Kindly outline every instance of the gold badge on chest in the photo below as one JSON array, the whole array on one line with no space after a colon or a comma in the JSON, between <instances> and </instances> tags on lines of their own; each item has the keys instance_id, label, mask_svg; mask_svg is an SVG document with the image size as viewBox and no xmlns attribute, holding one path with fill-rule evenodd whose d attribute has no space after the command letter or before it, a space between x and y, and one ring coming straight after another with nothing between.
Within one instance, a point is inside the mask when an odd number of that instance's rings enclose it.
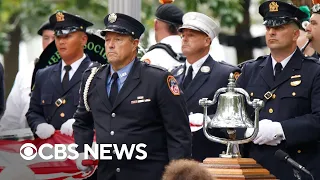
<instances>
[{"instance_id":1,"label":"gold badge on chest","mask_svg":"<svg viewBox=\"0 0 320 180\"><path fill-rule=\"evenodd\" d=\"M300 85L301 83L301 75L293 75L295 76L291 76L291 80L290 85L294 87Z\"/></svg>"}]
</instances>

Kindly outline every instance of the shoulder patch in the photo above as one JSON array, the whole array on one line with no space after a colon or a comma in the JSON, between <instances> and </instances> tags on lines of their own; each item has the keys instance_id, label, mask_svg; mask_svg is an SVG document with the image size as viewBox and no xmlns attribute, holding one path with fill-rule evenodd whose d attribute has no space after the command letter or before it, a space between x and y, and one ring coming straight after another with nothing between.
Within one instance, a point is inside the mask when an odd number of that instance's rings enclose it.
<instances>
[{"instance_id":1,"label":"shoulder patch","mask_svg":"<svg viewBox=\"0 0 320 180\"><path fill-rule=\"evenodd\" d=\"M167 78L167 83L169 88L173 95L178 96L180 95L180 91L177 80L171 75L170 74Z\"/></svg>"},{"instance_id":2,"label":"shoulder patch","mask_svg":"<svg viewBox=\"0 0 320 180\"><path fill-rule=\"evenodd\" d=\"M237 80L241 74L240 72L236 71L235 73L234 71L234 76L235 80Z\"/></svg>"},{"instance_id":3,"label":"shoulder patch","mask_svg":"<svg viewBox=\"0 0 320 180\"><path fill-rule=\"evenodd\" d=\"M142 61L148 64L151 64L151 60L149 59L146 59L142 60Z\"/></svg>"}]
</instances>

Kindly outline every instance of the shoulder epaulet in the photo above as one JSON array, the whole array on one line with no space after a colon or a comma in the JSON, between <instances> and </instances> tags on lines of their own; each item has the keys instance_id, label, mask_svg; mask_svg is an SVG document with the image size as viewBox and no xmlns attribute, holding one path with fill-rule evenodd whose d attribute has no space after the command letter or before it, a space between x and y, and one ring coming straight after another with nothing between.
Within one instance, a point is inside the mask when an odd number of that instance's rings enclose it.
<instances>
[{"instance_id":1,"label":"shoulder epaulet","mask_svg":"<svg viewBox=\"0 0 320 180\"><path fill-rule=\"evenodd\" d=\"M181 65L174 66L171 71L173 71L177 69L179 69L185 65L183 64L179 64Z\"/></svg>"},{"instance_id":2,"label":"shoulder epaulet","mask_svg":"<svg viewBox=\"0 0 320 180\"><path fill-rule=\"evenodd\" d=\"M102 64L98 62L91 62L91 63L88 67L85 72L87 71L91 71L92 68L96 67L100 68L98 67L102 67L106 65L107 64Z\"/></svg>"},{"instance_id":3,"label":"shoulder epaulet","mask_svg":"<svg viewBox=\"0 0 320 180\"><path fill-rule=\"evenodd\" d=\"M310 56L305 56L303 57L305 61L306 60L307 60L315 62L315 63L320 64L320 60L314 57Z\"/></svg>"},{"instance_id":4,"label":"shoulder epaulet","mask_svg":"<svg viewBox=\"0 0 320 180\"><path fill-rule=\"evenodd\" d=\"M165 68L157 65L150 64L143 62L141 63L143 63L147 66L158 69L165 71L169 71Z\"/></svg>"},{"instance_id":5,"label":"shoulder epaulet","mask_svg":"<svg viewBox=\"0 0 320 180\"><path fill-rule=\"evenodd\" d=\"M263 55L265 56L260 56L256 59L251 59L243 62L237 65L239 68L242 68L245 64L250 63L257 61L263 60L267 58L267 55Z\"/></svg>"}]
</instances>

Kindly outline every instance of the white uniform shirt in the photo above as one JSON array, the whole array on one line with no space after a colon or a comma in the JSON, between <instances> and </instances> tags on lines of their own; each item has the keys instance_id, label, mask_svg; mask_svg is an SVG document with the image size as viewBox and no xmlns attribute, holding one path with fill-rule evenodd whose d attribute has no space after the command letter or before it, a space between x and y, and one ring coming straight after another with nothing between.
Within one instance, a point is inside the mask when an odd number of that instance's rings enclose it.
<instances>
[{"instance_id":1,"label":"white uniform shirt","mask_svg":"<svg viewBox=\"0 0 320 180\"><path fill-rule=\"evenodd\" d=\"M165 50L160 48L156 48L151 51L148 52L140 59L147 62L150 62L150 64L157 65L165 68L169 70L170 72L174 67L184 64L179 62L169 55ZM171 35L173 36L169 36L161 40L160 42L163 43L171 45L172 48L174 52L178 53L182 53L181 49L182 45L182 41L180 36L176 35Z\"/></svg>"},{"instance_id":2,"label":"white uniform shirt","mask_svg":"<svg viewBox=\"0 0 320 180\"><path fill-rule=\"evenodd\" d=\"M29 127L27 122L26 119L25 115L29 108L31 88L32 77L34 68L34 62L32 61L29 65L22 70L17 73L14 84L8 97L6 103L6 108L3 116L0 121L0 131L7 130L26 128L28 128Z\"/></svg>"}]
</instances>

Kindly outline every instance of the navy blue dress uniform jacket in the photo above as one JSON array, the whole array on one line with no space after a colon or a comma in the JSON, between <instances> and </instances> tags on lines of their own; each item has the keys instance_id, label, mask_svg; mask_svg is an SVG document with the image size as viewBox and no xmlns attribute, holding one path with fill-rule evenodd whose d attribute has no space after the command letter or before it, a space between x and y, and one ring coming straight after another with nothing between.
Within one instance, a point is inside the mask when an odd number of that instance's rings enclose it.
<instances>
[{"instance_id":1,"label":"navy blue dress uniform jacket","mask_svg":"<svg viewBox=\"0 0 320 180\"><path fill-rule=\"evenodd\" d=\"M210 72L202 72L201 67L196 75L186 89L183 89L184 95L187 105L188 111L191 113L203 113L203 107L199 105L199 100L202 98L207 98L212 100L216 91L220 88L227 87L228 82L228 78L231 72L237 72L241 71L238 68L223 62L218 62L213 60L210 55L203 64L202 67L206 66L210 68ZM220 154L227 149L226 145L213 142L209 140L204 136L203 129L198 130L200 131L193 132L192 141L192 156L195 160L202 161L208 157L219 157L219 153ZM182 84L185 76L185 65L181 65L172 71L172 73L176 78L179 83L180 87L183 88ZM219 129L210 130L211 134L223 138L227 137L225 132ZM208 115L212 115L215 114L217 107L217 102L216 104L208 107Z\"/></svg>"},{"instance_id":2,"label":"navy blue dress uniform jacket","mask_svg":"<svg viewBox=\"0 0 320 180\"><path fill-rule=\"evenodd\" d=\"M52 124L55 128L55 129L59 130L62 124L69 119L72 118L76 110L79 103L79 91L83 72L88 68L91 63L90 57L86 56L70 80L68 89L65 92L62 87L61 77L62 61L56 64L43 69L39 70L36 75L34 88L32 92L29 109L26 115L28 123L32 131L35 132L37 127L39 124L48 122L48 117L52 115L50 124ZM54 102L65 95L65 104L63 104L58 108L54 114L52 113L57 107Z\"/></svg>"},{"instance_id":3,"label":"navy blue dress uniform jacket","mask_svg":"<svg viewBox=\"0 0 320 180\"><path fill-rule=\"evenodd\" d=\"M118 160L115 154L106 154L112 156L112 160L100 160L98 166L98 179L102 180L107 180L114 176L119 180L135 179L144 180L157 180L161 179L164 167L170 160L182 158L189 158L191 155L191 132L189 126L186 105L182 94L178 95L174 95L169 88L167 79L171 76L169 72L159 67L154 67L136 59L123 86L119 92L113 106L111 104L108 98L106 87L107 77L110 73L110 65L106 65L99 70L92 80L88 94L88 103L90 108L90 112L86 111L84 104L83 97L84 85L91 71L89 70L85 72L82 82L79 106L74 116L76 120L73 125L75 141L79 146L77 152L84 152L83 144L92 144L94 128L96 132L96 140L97 144L117 144L119 148L123 143L130 147L133 144L143 143L147 145L145 149L148 157L144 160L137 160L134 158L138 153L134 151L132 160L128 160L124 156L122 160ZM138 99L148 101L138 103ZM112 153L113 148L109 149Z\"/></svg>"},{"instance_id":4,"label":"navy blue dress uniform jacket","mask_svg":"<svg viewBox=\"0 0 320 180\"><path fill-rule=\"evenodd\" d=\"M320 158L320 151L318 143L320 132L319 126L320 118L320 65L316 59L304 57L298 48L282 71L276 82L274 78L271 55L258 58L257 60L246 63L242 69L242 73L237 81L237 86L245 89L251 97L251 99L256 98L263 99L265 93L277 87L272 97L266 102L264 107L260 110L260 120L267 119L281 123L285 136L286 140L282 141L278 146L258 145L251 143L246 145L250 157L254 158L260 164L278 178L286 180L294 179L292 168L288 165L278 160L274 155L276 150L281 149L289 154L295 160L304 166L313 173L316 179L320 179L320 170L319 166ZM253 113L253 108L248 108L249 115ZM305 176L301 179L307 179Z\"/></svg>"}]
</instances>

